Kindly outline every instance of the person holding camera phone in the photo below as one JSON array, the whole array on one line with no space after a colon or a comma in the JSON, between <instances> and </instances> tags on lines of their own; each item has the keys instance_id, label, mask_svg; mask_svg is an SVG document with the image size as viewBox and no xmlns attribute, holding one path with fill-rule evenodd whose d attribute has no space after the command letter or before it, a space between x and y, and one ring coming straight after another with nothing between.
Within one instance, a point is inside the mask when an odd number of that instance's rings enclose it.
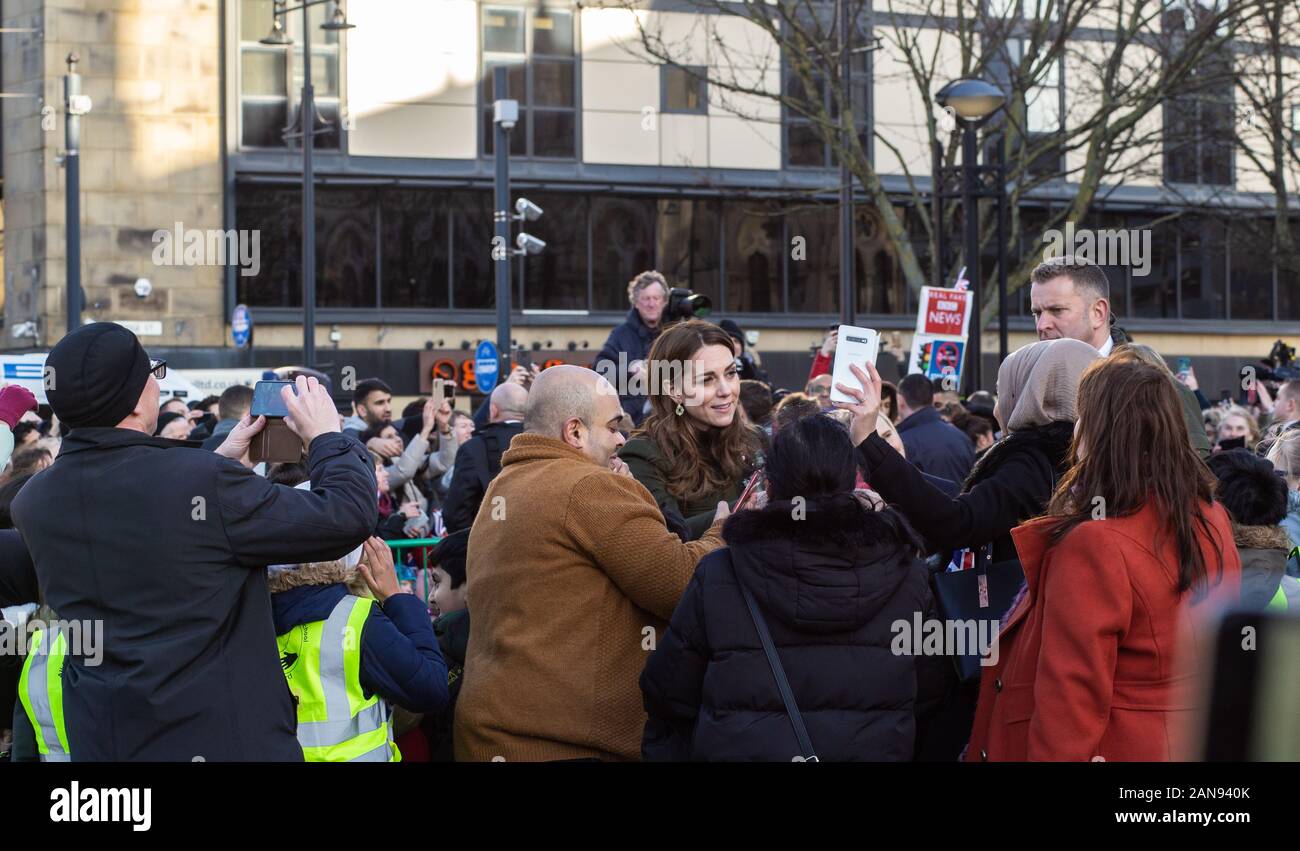
<instances>
[{"instance_id":1,"label":"person holding camera phone","mask_svg":"<svg viewBox=\"0 0 1300 851\"><path fill-rule=\"evenodd\" d=\"M287 426L305 448L311 491L272 484L238 462L267 421L245 415L214 453L152 436L158 413L159 377L165 376L166 362L151 360L132 331L113 323L95 322L69 333L49 353L49 403L71 432L64 438L58 463L28 482L12 506L14 522L31 554L46 603L64 619L103 623L102 660L92 667L79 653L68 653L61 685L68 746L77 761L301 761L304 755L295 735L295 712L278 658L265 567L270 564L327 561L342 557L368 538L376 523L375 480L370 460L361 444L341 434L338 412L327 390L312 378L300 377L282 392Z\"/></svg>"}]
</instances>

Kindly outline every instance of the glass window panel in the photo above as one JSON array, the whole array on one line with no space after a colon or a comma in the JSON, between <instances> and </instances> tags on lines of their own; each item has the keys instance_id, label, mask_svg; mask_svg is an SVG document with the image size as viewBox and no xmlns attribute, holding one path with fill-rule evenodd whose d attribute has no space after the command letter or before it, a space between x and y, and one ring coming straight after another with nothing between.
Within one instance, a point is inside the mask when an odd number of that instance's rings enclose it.
<instances>
[{"instance_id":1,"label":"glass window panel","mask_svg":"<svg viewBox=\"0 0 1300 851\"><path fill-rule=\"evenodd\" d=\"M647 198L594 197L591 201L591 215L594 310L622 310L628 307L626 296L627 284L640 272L654 268L654 230L656 211L655 200ZM667 274L670 284L677 284L672 275Z\"/></svg>"},{"instance_id":2,"label":"glass window panel","mask_svg":"<svg viewBox=\"0 0 1300 851\"><path fill-rule=\"evenodd\" d=\"M782 235L780 208L771 202L755 201L731 201L723 203L723 220L727 285L727 311L742 312L782 312L782 269L784 250Z\"/></svg>"},{"instance_id":3,"label":"glass window panel","mask_svg":"<svg viewBox=\"0 0 1300 851\"><path fill-rule=\"evenodd\" d=\"M664 112L693 113L707 112L707 102L706 81L703 76L705 68L686 68L666 66L663 72L664 89L663 108Z\"/></svg>"},{"instance_id":4,"label":"glass window panel","mask_svg":"<svg viewBox=\"0 0 1300 851\"><path fill-rule=\"evenodd\" d=\"M527 155L528 121L529 112L521 108L518 120L515 126L510 132L510 150L511 156L523 157ZM483 134L485 153L490 156L494 153L495 128L492 110L489 106L484 113Z\"/></svg>"},{"instance_id":5,"label":"glass window panel","mask_svg":"<svg viewBox=\"0 0 1300 851\"><path fill-rule=\"evenodd\" d=\"M284 147L282 132L287 123L287 101L250 101L246 100L241 103L242 123L242 145L253 147Z\"/></svg>"},{"instance_id":6,"label":"glass window panel","mask_svg":"<svg viewBox=\"0 0 1300 851\"><path fill-rule=\"evenodd\" d=\"M786 126L786 141L787 161L789 166L824 167L827 161L826 146L810 124L791 122Z\"/></svg>"},{"instance_id":7,"label":"glass window panel","mask_svg":"<svg viewBox=\"0 0 1300 851\"><path fill-rule=\"evenodd\" d=\"M456 309L489 309L495 306L494 264L491 258L491 245L494 232L490 192L454 192L447 194L447 209L451 211L453 226L452 250L454 277L454 303Z\"/></svg>"},{"instance_id":8,"label":"glass window panel","mask_svg":"<svg viewBox=\"0 0 1300 851\"><path fill-rule=\"evenodd\" d=\"M511 53L521 53L525 52L524 41L524 9L486 8L483 13L483 51L488 52Z\"/></svg>"},{"instance_id":9,"label":"glass window panel","mask_svg":"<svg viewBox=\"0 0 1300 851\"><path fill-rule=\"evenodd\" d=\"M1224 224L1219 220L1188 218L1180 222L1180 281L1183 317L1205 319L1225 317L1226 305L1226 239Z\"/></svg>"},{"instance_id":10,"label":"glass window panel","mask_svg":"<svg viewBox=\"0 0 1300 851\"><path fill-rule=\"evenodd\" d=\"M1276 260L1278 284L1278 321L1291 321L1300 320L1300 249L1289 256L1275 254ZM1292 219L1290 229L1293 245L1300 246L1300 220Z\"/></svg>"},{"instance_id":11,"label":"glass window panel","mask_svg":"<svg viewBox=\"0 0 1300 851\"><path fill-rule=\"evenodd\" d=\"M534 13L533 22L533 51L537 54L569 56L574 55L573 21L571 13L552 10L539 10Z\"/></svg>"},{"instance_id":12,"label":"glass window panel","mask_svg":"<svg viewBox=\"0 0 1300 851\"><path fill-rule=\"evenodd\" d=\"M286 76L284 52L276 50L266 51L244 49L241 56L241 94L245 96L254 95L264 95L284 97L286 93Z\"/></svg>"},{"instance_id":13,"label":"glass window panel","mask_svg":"<svg viewBox=\"0 0 1300 851\"><path fill-rule=\"evenodd\" d=\"M516 258L523 268L524 284L523 307L534 309L587 309L587 199L580 195L537 193L530 191L527 196L546 211L542 218L525 224L527 232L546 242L547 246L540 254Z\"/></svg>"},{"instance_id":14,"label":"glass window panel","mask_svg":"<svg viewBox=\"0 0 1300 851\"><path fill-rule=\"evenodd\" d=\"M381 306L399 308L447 308L449 304L448 262L449 258L447 215L444 196L435 190L392 189L382 192L382 275Z\"/></svg>"},{"instance_id":15,"label":"glass window panel","mask_svg":"<svg viewBox=\"0 0 1300 851\"><path fill-rule=\"evenodd\" d=\"M317 304L322 307L376 307L375 266L376 249L375 236L375 193L359 190L322 188L317 191L315 202L317 227L316 242Z\"/></svg>"},{"instance_id":16,"label":"glass window panel","mask_svg":"<svg viewBox=\"0 0 1300 851\"><path fill-rule=\"evenodd\" d=\"M338 97L339 91L338 74L339 60L336 52L321 53L313 52L311 69L314 95L318 97ZM301 49L295 49L293 61L293 85L295 98L303 84L303 62Z\"/></svg>"},{"instance_id":17,"label":"glass window panel","mask_svg":"<svg viewBox=\"0 0 1300 851\"><path fill-rule=\"evenodd\" d=\"M1026 95L1026 121L1028 131L1032 133L1055 133L1061 129L1061 118L1059 89L1055 86L1036 86L1029 89Z\"/></svg>"},{"instance_id":18,"label":"glass window panel","mask_svg":"<svg viewBox=\"0 0 1300 851\"><path fill-rule=\"evenodd\" d=\"M896 251L887 236L881 215L873 205L857 205L855 209L854 246L855 312L874 314L901 314L906 312L906 285ZM903 210L895 208L896 215L904 216Z\"/></svg>"},{"instance_id":19,"label":"glass window panel","mask_svg":"<svg viewBox=\"0 0 1300 851\"><path fill-rule=\"evenodd\" d=\"M575 111L553 111L533 110L532 114L536 128L533 155L537 157L570 158L575 157L576 115Z\"/></svg>"},{"instance_id":20,"label":"glass window panel","mask_svg":"<svg viewBox=\"0 0 1300 851\"><path fill-rule=\"evenodd\" d=\"M1141 269L1131 269L1131 295L1133 303L1133 316L1143 318L1176 318L1175 283L1175 259L1176 231L1173 221L1163 221L1151 226L1149 221L1131 225L1151 229L1151 262L1148 274L1140 275Z\"/></svg>"},{"instance_id":21,"label":"glass window panel","mask_svg":"<svg viewBox=\"0 0 1300 851\"><path fill-rule=\"evenodd\" d=\"M663 199L658 202L658 267L669 280L711 297L716 310L722 306L720 280L720 205L714 201L679 199Z\"/></svg>"},{"instance_id":22,"label":"glass window panel","mask_svg":"<svg viewBox=\"0 0 1300 851\"><path fill-rule=\"evenodd\" d=\"M533 105L548 106L573 107L575 103L574 66L573 62L538 61L533 63Z\"/></svg>"},{"instance_id":23,"label":"glass window panel","mask_svg":"<svg viewBox=\"0 0 1300 851\"><path fill-rule=\"evenodd\" d=\"M838 287L839 251L838 212L834 205L817 204L790 206L787 212L787 237L790 243L789 280L789 304L787 309L791 312L838 312ZM794 254L799 239L803 239L801 252Z\"/></svg>"},{"instance_id":24,"label":"glass window panel","mask_svg":"<svg viewBox=\"0 0 1300 851\"><path fill-rule=\"evenodd\" d=\"M1266 219L1250 218L1229 222L1230 279L1231 313L1233 319L1271 320L1273 316L1273 274L1272 221Z\"/></svg>"},{"instance_id":25,"label":"glass window panel","mask_svg":"<svg viewBox=\"0 0 1300 851\"><path fill-rule=\"evenodd\" d=\"M315 105L319 117L324 123L326 131L316 134L314 143L315 147L322 150L337 150L340 145L340 109L338 101L316 101Z\"/></svg>"},{"instance_id":26,"label":"glass window panel","mask_svg":"<svg viewBox=\"0 0 1300 851\"><path fill-rule=\"evenodd\" d=\"M251 276L235 275L238 302L255 307L301 307L301 189L241 185L236 193L235 226L239 230L258 231L261 260L258 274Z\"/></svg>"},{"instance_id":27,"label":"glass window panel","mask_svg":"<svg viewBox=\"0 0 1300 851\"><path fill-rule=\"evenodd\" d=\"M489 106L497 97L494 91L494 70L497 65L505 64L508 68L507 79L507 90L502 97L513 98L520 101L521 109L527 105L525 66L522 61L506 62L497 62L485 63L481 85L481 98L484 105Z\"/></svg>"}]
</instances>

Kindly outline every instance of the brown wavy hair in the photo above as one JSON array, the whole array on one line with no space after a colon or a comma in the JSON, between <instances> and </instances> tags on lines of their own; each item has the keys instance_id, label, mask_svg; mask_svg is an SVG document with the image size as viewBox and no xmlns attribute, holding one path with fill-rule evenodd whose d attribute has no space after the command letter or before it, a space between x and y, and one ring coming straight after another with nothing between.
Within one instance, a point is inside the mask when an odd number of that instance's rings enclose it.
<instances>
[{"instance_id":1,"label":"brown wavy hair","mask_svg":"<svg viewBox=\"0 0 1300 851\"><path fill-rule=\"evenodd\" d=\"M1045 513L1059 519L1050 529L1050 541L1058 544L1075 526L1092 519L1098 496L1106 518L1134 515L1150 502L1155 508L1163 530L1156 537L1172 534L1176 546L1180 592L1195 589L1199 597L1208 587L1208 574L1198 541L1198 531L1217 543L1220 572L1223 566L1222 551L1230 542L1218 540L1203 511L1214 498L1216 479L1191 446L1179 398L1167 372L1133 358L1114 357L1097 360L1082 372L1078 393L1079 419L1069 455L1074 461L1057 486ZM1079 461L1079 446L1083 445L1084 457Z\"/></svg>"},{"instance_id":2,"label":"brown wavy hair","mask_svg":"<svg viewBox=\"0 0 1300 851\"><path fill-rule=\"evenodd\" d=\"M736 416L726 428L698 427L684 415L680 417L675 414L676 404L664 387L648 387L652 412L632 436L645 436L656 445L667 464L664 475L666 489L679 500L696 500L724 490L742 479L754 469L761 442L757 431L743 415L738 393L736 397ZM718 326L701 320L688 320L668 326L656 339L647 358L647 374L651 379L675 375L670 365L687 363L705 347L713 345L734 349L731 336Z\"/></svg>"}]
</instances>

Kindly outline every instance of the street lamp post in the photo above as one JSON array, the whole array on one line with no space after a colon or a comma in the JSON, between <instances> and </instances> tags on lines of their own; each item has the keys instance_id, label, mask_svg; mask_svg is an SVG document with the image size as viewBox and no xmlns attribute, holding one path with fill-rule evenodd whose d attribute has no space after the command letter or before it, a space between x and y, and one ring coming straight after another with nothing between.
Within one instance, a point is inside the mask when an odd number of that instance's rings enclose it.
<instances>
[{"instance_id":1,"label":"street lamp post","mask_svg":"<svg viewBox=\"0 0 1300 851\"><path fill-rule=\"evenodd\" d=\"M986 195L981 189L982 174L978 162L978 128L1002 107L1006 96L995 86L979 79L959 79L943 87L935 97L941 107L950 108L963 125L962 154L962 202L965 237L965 256L971 294L971 324L968 346L969 379L966 383L970 393L982 388L981 319L981 272L979 238L978 198ZM941 177L935 174L936 186ZM1005 299L1000 297L1000 302L1004 307Z\"/></svg>"},{"instance_id":2,"label":"street lamp post","mask_svg":"<svg viewBox=\"0 0 1300 851\"><path fill-rule=\"evenodd\" d=\"M335 7L329 20L321 24L321 29L328 31L342 31L354 27L347 22L339 0L308 0L295 7L286 7L285 0L274 0L273 23L271 34L260 40L261 45L290 46L294 42L285 32L282 19L290 12L301 10L303 23L303 83L300 100L299 120L302 143L303 196L302 201L302 296L304 312L303 323L303 366L313 368L315 364L315 333L316 283L315 256L314 151L314 137L317 132L328 132L328 128L317 129L311 69L311 43L308 8L330 2ZM285 140L298 135L285 128Z\"/></svg>"}]
</instances>

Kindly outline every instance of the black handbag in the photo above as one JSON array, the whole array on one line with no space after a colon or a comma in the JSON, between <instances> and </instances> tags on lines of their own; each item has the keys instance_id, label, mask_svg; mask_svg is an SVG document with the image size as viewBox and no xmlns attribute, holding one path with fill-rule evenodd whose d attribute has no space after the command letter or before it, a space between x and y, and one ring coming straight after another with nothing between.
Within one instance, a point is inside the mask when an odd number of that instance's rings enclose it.
<instances>
[{"instance_id":1,"label":"black handbag","mask_svg":"<svg viewBox=\"0 0 1300 851\"><path fill-rule=\"evenodd\" d=\"M745 600L762 645L801 751L801 755L795 757L794 761L819 762L816 755L766 623L759 610L756 601L733 565L733 572Z\"/></svg>"},{"instance_id":2,"label":"black handbag","mask_svg":"<svg viewBox=\"0 0 1300 851\"><path fill-rule=\"evenodd\" d=\"M992 563L992 544L984 544L976 554L974 568L951 572L940 571L932 575L932 585L939 612L946 622L952 621L969 622L1001 620L1016 597L1024 580L1023 570L1018 559ZM967 647L968 653L952 655L959 679L964 683L978 682L980 675L980 654L978 648ZM977 627L975 635L981 632Z\"/></svg>"}]
</instances>

